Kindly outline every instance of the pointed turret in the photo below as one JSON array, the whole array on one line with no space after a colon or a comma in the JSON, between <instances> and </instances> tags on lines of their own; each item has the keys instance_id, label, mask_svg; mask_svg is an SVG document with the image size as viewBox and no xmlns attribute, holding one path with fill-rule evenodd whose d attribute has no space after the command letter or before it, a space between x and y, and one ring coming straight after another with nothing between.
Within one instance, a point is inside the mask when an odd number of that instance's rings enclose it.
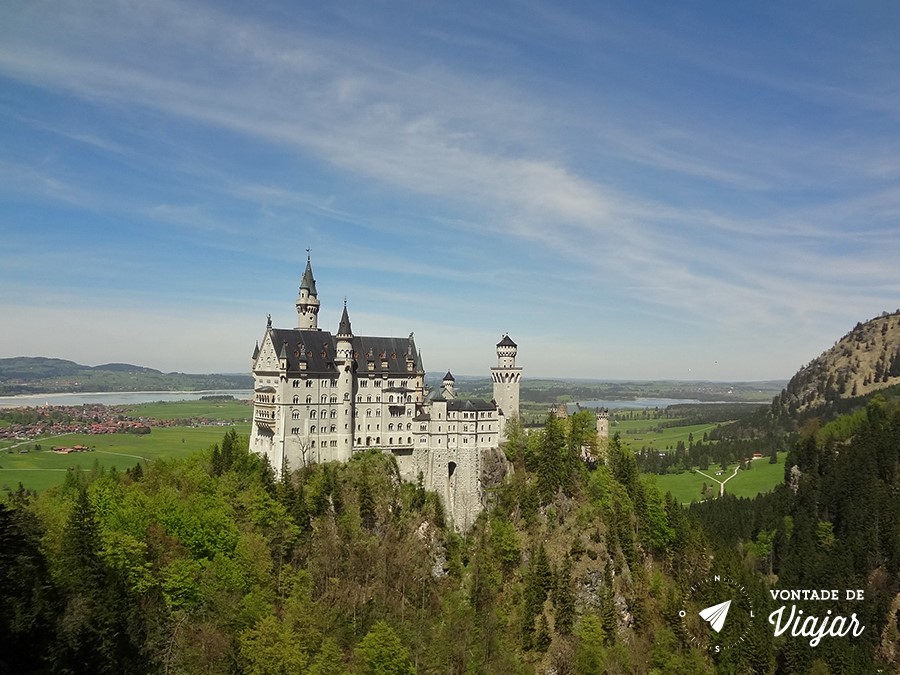
<instances>
[{"instance_id":1,"label":"pointed turret","mask_svg":"<svg viewBox=\"0 0 900 675\"><path fill-rule=\"evenodd\" d=\"M345 299L343 311L336 337L352 337L352 331L348 314L347 305Z\"/></svg>"},{"instance_id":2,"label":"pointed turret","mask_svg":"<svg viewBox=\"0 0 900 675\"><path fill-rule=\"evenodd\" d=\"M455 379L449 370L444 376L442 382L441 393L441 397L445 399L452 400L456 398L455 391Z\"/></svg>"},{"instance_id":3,"label":"pointed turret","mask_svg":"<svg viewBox=\"0 0 900 675\"><path fill-rule=\"evenodd\" d=\"M311 267L311 263L309 255L308 255L306 268L302 278L296 303L295 303L298 315L298 324L297 328L303 330L318 330L317 321L317 316L320 305L317 295L316 284Z\"/></svg>"}]
</instances>

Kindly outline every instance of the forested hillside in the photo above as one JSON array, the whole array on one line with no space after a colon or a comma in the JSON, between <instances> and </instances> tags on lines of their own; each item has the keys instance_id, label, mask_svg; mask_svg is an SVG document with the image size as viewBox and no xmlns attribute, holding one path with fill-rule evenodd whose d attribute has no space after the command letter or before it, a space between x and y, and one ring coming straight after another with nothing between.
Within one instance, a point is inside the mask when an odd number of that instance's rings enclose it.
<instances>
[{"instance_id":1,"label":"forested hillside","mask_svg":"<svg viewBox=\"0 0 900 675\"><path fill-rule=\"evenodd\" d=\"M691 580L709 567L708 550L681 508L638 475L633 457L613 442L608 463L589 470L577 456L592 437L590 415L581 414L569 424L550 418L544 431L527 438L517 429L508 448L515 475L492 492L493 505L464 538L451 531L437 497L400 480L392 458L376 451L356 455L350 463L310 466L284 475L280 482L232 431L219 446L181 461L159 461L122 473L70 474L64 486L35 497L20 491L0 511L0 659L2 672L185 673L449 673L610 672L707 672L713 663L704 651L689 648L670 621ZM743 664L751 655L732 655Z\"/></svg>"},{"instance_id":2,"label":"forested hillside","mask_svg":"<svg viewBox=\"0 0 900 675\"><path fill-rule=\"evenodd\" d=\"M591 413L581 412L564 421L550 416L542 430L528 434L514 424L504 458L490 468L495 481L486 509L470 533L455 534L436 496L401 480L393 458L378 451L359 452L349 463L301 467L277 478L232 430L214 447L181 460L157 461L122 472L69 473L63 486L35 496L18 490L0 508L0 673L571 673L865 673L898 667L896 610L900 608L900 492L898 462L900 414L896 403L874 401L867 410L808 433L790 452L785 486L753 500L717 499L686 509L656 487L653 477L639 475L634 456L615 439L598 448ZM830 606L835 612L856 612L866 629L859 639L827 638L815 648L804 638L776 637L766 619L773 606L767 592L774 588L864 589L866 602ZM721 653L693 635L680 614L689 604L710 605L722 598L695 590L715 573L733 579L756 610L755 619L734 609L727 625L739 639Z\"/></svg>"},{"instance_id":3,"label":"forested hillside","mask_svg":"<svg viewBox=\"0 0 900 675\"><path fill-rule=\"evenodd\" d=\"M248 389L252 387L252 378L248 375L235 375L166 373L153 369L129 364L113 363L95 366L87 366L63 359L35 357L0 358L0 395L14 395L44 393L128 391L192 391L218 389Z\"/></svg>"},{"instance_id":4,"label":"forested hillside","mask_svg":"<svg viewBox=\"0 0 900 675\"><path fill-rule=\"evenodd\" d=\"M864 323L859 323L832 347L803 367L793 376L782 393L774 399L772 408L775 419L796 419L798 414L815 413L818 409L830 407L843 412L842 401L865 396L880 389L900 383L900 311L881 315Z\"/></svg>"}]
</instances>

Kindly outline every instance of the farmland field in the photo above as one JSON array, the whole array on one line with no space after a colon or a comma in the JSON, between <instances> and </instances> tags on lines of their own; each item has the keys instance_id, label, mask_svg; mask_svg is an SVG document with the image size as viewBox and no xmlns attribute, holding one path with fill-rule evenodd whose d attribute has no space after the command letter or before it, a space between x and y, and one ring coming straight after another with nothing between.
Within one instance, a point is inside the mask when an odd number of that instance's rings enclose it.
<instances>
[{"instance_id":1,"label":"farmland field","mask_svg":"<svg viewBox=\"0 0 900 675\"><path fill-rule=\"evenodd\" d=\"M771 490L784 480L784 464L786 453L778 453L778 464L769 464L768 456L754 461L749 471L739 471L737 475L725 483L725 492L739 497L752 497ZM691 472L685 472L678 474L655 475L657 486L664 492L669 491L680 503L688 503L702 500L701 489L704 482L708 485L712 485L718 495L719 484L699 474ZM715 476L716 469L712 466L707 473L721 480L730 477L736 465L732 464L722 476Z\"/></svg>"},{"instance_id":2,"label":"farmland field","mask_svg":"<svg viewBox=\"0 0 900 675\"><path fill-rule=\"evenodd\" d=\"M26 488L40 491L63 482L66 471L77 466L89 471L96 463L107 468L115 466L117 470L123 471L141 461L183 456L220 442L229 426L205 426L201 427L153 427L151 434L104 434L100 435L74 434L32 440L11 450L0 452L0 491L15 489L20 481ZM52 446L69 446L84 445L93 449L89 452L75 453L64 455L51 452ZM249 435L249 423L234 426L240 435ZM42 451L33 451L33 444L41 444ZM27 455L19 452L28 448Z\"/></svg>"},{"instance_id":3,"label":"farmland field","mask_svg":"<svg viewBox=\"0 0 900 675\"><path fill-rule=\"evenodd\" d=\"M126 414L136 417L142 417L163 420L172 420L196 418L204 418L215 421L248 422L252 415L252 405L248 402L236 400L224 401L198 400L194 401L162 401L135 405L125 409Z\"/></svg>"}]
</instances>

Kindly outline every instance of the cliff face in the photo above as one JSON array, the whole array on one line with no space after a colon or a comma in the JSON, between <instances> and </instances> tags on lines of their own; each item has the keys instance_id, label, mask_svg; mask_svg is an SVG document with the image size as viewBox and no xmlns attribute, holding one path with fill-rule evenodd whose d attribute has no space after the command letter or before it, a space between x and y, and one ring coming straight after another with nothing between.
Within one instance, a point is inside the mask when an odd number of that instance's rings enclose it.
<instances>
[{"instance_id":1,"label":"cliff face","mask_svg":"<svg viewBox=\"0 0 900 675\"><path fill-rule=\"evenodd\" d=\"M801 369L792 377L785 389L775 401L775 405L782 413L791 414L817 408L835 400L865 396L877 390L900 383L900 311L885 314L863 323L859 323L833 346Z\"/></svg>"}]
</instances>

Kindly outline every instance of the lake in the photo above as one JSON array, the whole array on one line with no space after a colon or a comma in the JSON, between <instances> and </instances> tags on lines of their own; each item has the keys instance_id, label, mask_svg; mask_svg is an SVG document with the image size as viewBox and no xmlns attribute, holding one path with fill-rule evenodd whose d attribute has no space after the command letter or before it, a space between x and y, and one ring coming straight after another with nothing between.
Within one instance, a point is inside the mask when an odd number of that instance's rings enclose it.
<instances>
[{"instance_id":1,"label":"lake","mask_svg":"<svg viewBox=\"0 0 900 675\"><path fill-rule=\"evenodd\" d=\"M150 392L113 392L38 394L0 397L0 408L19 407L34 407L46 405L59 406L104 405L129 405L161 401L198 400L205 396L232 396L236 399L251 400L252 394L251 390L212 390L208 391L174 392L170 391Z\"/></svg>"}]
</instances>

